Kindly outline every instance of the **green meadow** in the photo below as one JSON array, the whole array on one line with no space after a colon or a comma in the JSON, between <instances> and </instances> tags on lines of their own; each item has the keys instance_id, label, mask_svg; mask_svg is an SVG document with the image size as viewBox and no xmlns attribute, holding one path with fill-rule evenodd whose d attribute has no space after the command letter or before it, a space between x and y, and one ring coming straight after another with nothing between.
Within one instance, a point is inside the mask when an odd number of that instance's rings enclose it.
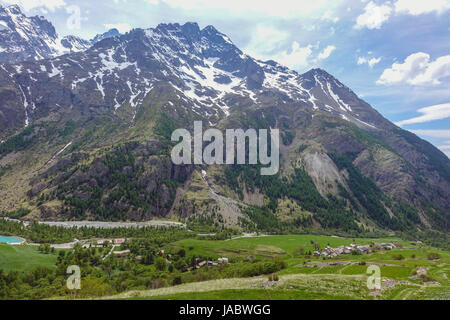
<instances>
[{"instance_id":1,"label":"green meadow","mask_svg":"<svg viewBox=\"0 0 450 320\"><path fill-rule=\"evenodd\" d=\"M414 243L395 238L371 239L305 235L282 235L278 236L265 236L221 241L197 239L186 239L165 244L163 248L166 252L179 252L182 248L188 257L201 257L212 260L224 257L230 258L230 269L250 265L255 262L284 261L285 268L276 273L278 281L269 281L269 275L263 275L252 277L227 277L214 267L181 273L182 279L196 279L178 285L166 284L153 289L141 288L127 290L120 293L102 294L104 299L183 300L311 300L319 299L332 300L382 300L450 299L450 252L424 245L419 246ZM7 272L11 271L28 272L39 266L55 268L58 254L41 254L36 247L0 245L0 268ZM307 255L319 244L322 249L329 245L334 248L339 246L353 244L366 245L383 242L401 244L403 248L390 251L382 250L373 253L357 255L350 254L326 259ZM368 265L376 265L381 269L382 289L373 291L367 289ZM128 264L127 257L114 259L116 264L123 265ZM215 276L198 280L197 276L202 273ZM425 270L425 276L418 276L417 270ZM430 260L430 254L435 254L435 260ZM139 275L140 269L132 269Z\"/></svg>"},{"instance_id":2,"label":"green meadow","mask_svg":"<svg viewBox=\"0 0 450 320\"><path fill-rule=\"evenodd\" d=\"M182 249L189 253L211 258L228 257L231 261L245 259L251 256L257 259L280 259L286 262L287 268L279 272L279 282L267 286L268 278L264 277L213 280L161 289L129 292L109 298L117 299L172 300L300 300L320 299L333 300L374 300L379 299L394 300L435 299L450 299L450 252L426 246L417 246L413 243L396 238L369 239L359 238L355 239L324 236L298 235L286 235L239 239L224 241L213 241L193 239L180 240L167 246L167 250ZM358 255L344 255L329 259L306 257L298 253L300 248L306 251L314 251L314 243L318 243L323 248L328 245L332 247L354 244L384 243L400 243L404 248L390 251L381 250L374 253ZM382 290L370 291L367 287L367 267L372 264L380 266L382 281ZM427 279L422 279L415 276L415 271L422 267L427 269ZM428 260L429 253L439 253L440 260Z\"/></svg>"},{"instance_id":3,"label":"green meadow","mask_svg":"<svg viewBox=\"0 0 450 320\"><path fill-rule=\"evenodd\" d=\"M0 244L0 268L7 272L12 271L29 271L33 270L36 266L42 266L54 269L57 257L58 256L50 254L43 254L38 251L37 247L33 246L15 246L3 244Z\"/></svg>"},{"instance_id":4,"label":"green meadow","mask_svg":"<svg viewBox=\"0 0 450 320\"><path fill-rule=\"evenodd\" d=\"M292 257L295 251L301 248L307 251L314 251L314 247L313 243L317 243L323 248L329 245L334 248L343 245L357 244L358 245L365 245L373 242L382 243L388 243L395 242L404 245L410 244L397 238L370 239L364 238L358 238L352 239L327 236L301 235L281 235L279 236L267 236L220 241L189 239L182 240L169 245L168 248L182 248L199 255L215 257L220 257L225 256L229 257L238 256L242 257L251 255L257 257Z\"/></svg>"}]
</instances>

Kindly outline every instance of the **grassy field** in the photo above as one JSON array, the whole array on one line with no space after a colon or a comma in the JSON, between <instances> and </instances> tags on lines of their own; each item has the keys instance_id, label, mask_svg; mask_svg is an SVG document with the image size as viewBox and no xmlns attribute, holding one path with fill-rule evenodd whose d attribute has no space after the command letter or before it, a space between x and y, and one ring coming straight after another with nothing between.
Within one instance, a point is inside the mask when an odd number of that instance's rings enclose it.
<instances>
[{"instance_id":1,"label":"grassy field","mask_svg":"<svg viewBox=\"0 0 450 320\"><path fill-rule=\"evenodd\" d=\"M244 278L220 279L189 283L157 289L126 292L106 299L191 300L288 300L331 299L351 300L356 299L372 300L376 299L399 300L428 299L450 299L450 252L426 246L416 246L409 242L394 238L376 239L356 239L309 235L284 235L246 238L224 241L186 239L169 244L164 249L173 252L183 248L188 256L201 256L213 259L224 257L230 258L231 264L241 263L251 264L247 257L252 256L261 261L269 261L273 259L283 260L287 267L278 273L279 281L270 283L267 276ZM0 269L7 271L28 271L37 266L55 267L56 255L38 253L37 247L0 245ZM359 255L343 255L330 259L308 257L300 253L300 249L307 251L314 251L314 243L318 243L323 248L328 245L335 247L352 244L367 245L374 242L399 243L404 247L390 251L381 250L374 253ZM370 291L367 287L367 265L376 265L380 267L382 280L382 290ZM426 277L419 278L416 274L419 269L426 270ZM439 254L439 260L429 260L429 253ZM218 278L224 277L219 273Z\"/></svg>"},{"instance_id":2,"label":"grassy field","mask_svg":"<svg viewBox=\"0 0 450 320\"><path fill-rule=\"evenodd\" d=\"M417 299L450 299L450 287L434 284L402 284L374 293L367 289L365 275L317 274L291 274L281 276L277 283L269 287L263 287L267 282L267 278L263 277L206 281L200 283L186 284L174 287L143 291L134 291L105 299L147 300L313 300L317 299L330 300L371 300L384 299L388 300Z\"/></svg>"},{"instance_id":3,"label":"grassy field","mask_svg":"<svg viewBox=\"0 0 450 320\"><path fill-rule=\"evenodd\" d=\"M259 300L312 299L338 299L342 300L363 299L367 298L370 292L364 285L365 280L362 276L312 275L304 275L299 274L281 276L279 281L274 287L261 288L261 285L267 282L267 277L259 277L235 279L227 279L215 280L198 283L187 284L174 287L143 291L137 291L131 292L114 297L114 299L161 300L169 299L180 300L217 300L215 299Z\"/></svg>"},{"instance_id":4,"label":"grassy field","mask_svg":"<svg viewBox=\"0 0 450 320\"><path fill-rule=\"evenodd\" d=\"M314 251L314 247L311 241L320 244L322 248L328 245L332 247L337 247L341 245L348 245L352 243L360 245L364 245L373 242L397 242L407 246L409 243L396 238L372 239L356 238L358 239L350 239L325 236L297 235L282 236L274 236L247 238L225 241L213 241L189 239L183 240L170 245L173 248L183 248L196 254L201 255L214 257L229 256L244 256L252 255L256 257L266 257L283 256L287 257L292 256L295 250L302 248L308 251Z\"/></svg>"},{"instance_id":5,"label":"grassy field","mask_svg":"<svg viewBox=\"0 0 450 320\"><path fill-rule=\"evenodd\" d=\"M57 257L58 256L50 254L43 254L38 252L37 247L33 246L15 246L0 244L0 268L7 272L12 271L29 271L38 266L43 266L54 269Z\"/></svg>"},{"instance_id":6,"label":"grassy field","mask_svg":"<svg viewBox=\"0 0 450 320\"><path fill-rule=\"evenodd\" d=\"M349 239L324 236L288 235L238 239L227 241L214 241L189 239L176 242L168 246L173 249L184 249L189 253L213 258L224 257L244 259L250 255L262 259L276 258L286 261L288 267L279 273L280 279L277 283L267 285L268 281L267 277L261 277L234 279L225 279L186 284L180 286L144 291L136 291L109 298L118 299L171 300L257 300L265 299L278 300L338 299L343 300L361 299L368 300L378 299L397 300L430 299L450 299L450 253L448 252L425 246L418 247L409 242L395 238L373 239ZM344 255L332 259L306 258L297 254L299 248L314 251L312 242L319 243L322 248L328 245L335 247L352 243L366 245L373 242L400 243L405 248L360 255ZM367 269L370 264L378 265L381 271L382 281L382 290L370 291L367 287ZM421 267L426 268L428 279L425 281L414 276L414 271ZM437 253L442 257L438 260L427 260L430 252Z\"/></svg>"}]
</instances>

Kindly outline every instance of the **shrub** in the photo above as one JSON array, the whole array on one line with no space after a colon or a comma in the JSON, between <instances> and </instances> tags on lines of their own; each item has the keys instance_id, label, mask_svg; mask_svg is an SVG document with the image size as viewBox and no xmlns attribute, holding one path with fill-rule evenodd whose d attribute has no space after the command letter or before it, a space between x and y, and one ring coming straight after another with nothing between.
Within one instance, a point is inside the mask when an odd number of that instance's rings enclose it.
<instances>
[{"instance_id":1,"label":"shrub","mask_svg":"<svg viewBox=\"0 0 450 320\"><path fill-rule=\"evenodd\" d=\"M424 282L434 282L435 280L427 275L423 274L421 276L420 274L420 279Z\"/></svg>"},{"instance_id":2,"label":"shrub","mask_svg":"<svg viewBox=\"0 0 450 320\"><path fill-rule=\"evenodd\" d=\"M442 257L437 253L429 253L428 256L428 260L438 260Z\"/></svg>"},{"instance_id":3,"label":"shrub","mask_svg":"<svg viewBox=\"0 0 450 320\"><path fill-rule=\"evenodd\" d=\"M184 249L180 249L177 253L178 256L182 258L184 258L186 255L186 253Z\"/></svg>"},{"instance_id":4,"label":"shrub","mask_svg":"<svg viewBox=\"0 0 450 320\"><path fill-rule=\"evenodd\" d=\"M262 274L261 269L261 264L257 263L258 264L254 264L244 265L241 270L240 273L242 277L251 277L256 276Z\"/></svg>"},{"instance_id":5,"label":"shrub","mask_svg":"<svg viewBox=\"0 0 450 320\"><path fill-rule=\"evenodd\" d=\"M166 267L166 262L163 258L159 257L160 258L156 259L155 264L156 269L160 271L164 271Z\"/></svg>"},{"instance_id":6,"label":"shrub","mask_svg":"<svg viewBox=\"0 0 450 320\"><path fill-rule=\"evenodd\" d=\"M396 254L391 257L395 260L403 260L406 258L402 255L400 254Z\"/></svg>"},{"instance_id":7,"label":"shrub","mask_svg":"<svg viewBox=\"0 0 450 320\"><path fill-rule=\"evenodd\" d=\"M78 297L82 298L95 297L99 297L113 294L114 290L109 284L104 281L104 279L92 277L88 277L83 280L81 290L77 292Z\"/></svg>"},{"instance_id":8,"label":"shrub","mask_svg":"<svg viewBox=\"0 0 450 320\"><path fill-rule=\"evenodd\" d=\"M278 269L276 264L272 262L266 262L263 264L262 271L264 274L273 273L277 271Z\"/></svg>"},{"instance_id":9,"label":"shrub","mask_svg":"<svg viewBox=\"0 0 450 320\"><path fill-rule=\"evenodd\" d=\"M276 272L285 268L286 268L286 264L285 262L280 260L281 261L275 260L277 261L256 262L248 264L243 265L239 270L239 273L241 277L251 277L260 275L265 274L272 274Z\"/></svg>"},{"instance_id":10,"label":"shrub","mask_svg":"<svg viewBox=\"0 0 450 320\"><path fill-rule=\"evenodd\" d=\"M182 283L182 278L179 276L175 276L172 282L173 287L174 286L181 285Z\"/></svg>"},{"instance_id":11,"label":"shrub","mask_svg":"<svg viewBox=\"0 0 450 320\"><path fill-rule=\"evenodd\" d=\"M276 260L275 263L278 269L277 271L280 270L285 269L287 266L286 262L283 260Z\"/></svg>"}]
</instances>

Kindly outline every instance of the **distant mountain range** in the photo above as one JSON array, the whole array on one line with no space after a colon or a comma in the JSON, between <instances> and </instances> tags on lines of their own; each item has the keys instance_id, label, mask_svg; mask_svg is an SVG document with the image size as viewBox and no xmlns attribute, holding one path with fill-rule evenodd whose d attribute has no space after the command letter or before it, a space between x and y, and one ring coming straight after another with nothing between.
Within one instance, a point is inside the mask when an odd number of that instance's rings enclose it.
<instances>
[{"instance_id":1,"label":"distant mountain range","mask_svg":"<svg viewBox=\"0 0 450 320\"><path fill-rule=\"evenodd\" d=\"M83 51L87 49L97 42L106 38L120 35L117 29L113 29L103 34L99 35L88 41L75 36L68 36L62 37L58 36L54 27L48 20L41 16L28 17L23 14L18 5L13 5L6 7L0 5L0 62L8 62L12 63L38 60L56 57L65 54Z\"/></svg>"},{"instance_id":2,"label":"distant mountain range","mask_svg":"<svg viewBox=\"0 0 450 320\"><path fill-rule=\"evenodd\" d=\"M434 146L391 123L333 76L318 68L301 75L273 61L259 61L242 52L228 37L211 26L202 29L195 23L163 24L151 29L135 29L123 36L113 30L88 42L75 37L59 38L50 23L42 17L27 18L14 6L0 9L0 23L7 20L8 30L0 30L0 76L0 167L0 209L10 216L54 220L81 219L116 220L141 220L171 217L209 226L230 226L278 231L299 228L338 229L357 232L364 230L420 230L429 229L448 230L450 207L450 160ZM170 135L175 128L192 128L194 120L203 120L205 124L223 130L229 128L280 128L282 138L280 175L272 177L260 177L255 166L174 166L170 159Z\"/></svg>"}]
</instances>

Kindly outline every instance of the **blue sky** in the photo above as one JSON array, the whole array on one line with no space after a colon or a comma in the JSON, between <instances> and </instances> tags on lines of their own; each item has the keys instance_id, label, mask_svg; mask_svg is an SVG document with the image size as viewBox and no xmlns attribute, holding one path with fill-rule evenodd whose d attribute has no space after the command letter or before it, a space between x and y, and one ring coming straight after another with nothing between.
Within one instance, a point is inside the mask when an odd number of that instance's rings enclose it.
<instances>
[{"instance_id":1,"label":"blue sky","mask_svg":"<svg viewBox=\"0 0 450 320\"><path fill-rule=\"evenodd\" d=\"M115 26L123 32L133 28L145 28L154 27L160 23L196 21L202 27L212 25L230 37L237 46L247 53L257 58L275 60L300 72L304 72L314 67L321 67L346 84L387 118L435 144L450 157L450 0L393 0L389 1L363 0L319 0L313 1L293 0L230 0L226 1L206 0L75 0L0 0L4 4L19 4L28 15L43 15L52 21L61 35L74 34L88 39ZM69 18L79 11L81 20L79 27Z\"/></svg>"}]
</instances>

